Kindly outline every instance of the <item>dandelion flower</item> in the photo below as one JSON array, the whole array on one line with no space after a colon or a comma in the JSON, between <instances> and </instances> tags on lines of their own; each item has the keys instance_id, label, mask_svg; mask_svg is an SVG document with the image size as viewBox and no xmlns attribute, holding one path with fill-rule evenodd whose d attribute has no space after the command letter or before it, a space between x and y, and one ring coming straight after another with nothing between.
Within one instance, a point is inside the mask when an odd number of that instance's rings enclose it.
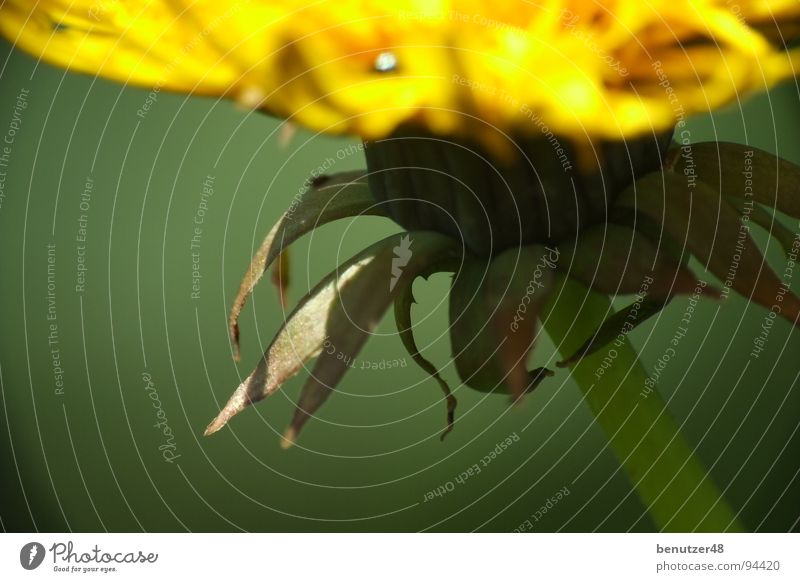
<instances>
[{"instance_id":1,"label":"dandelion flower","mask_svg":"<svg viewBox=\"0 0 800 582\"><path fill-rule=\"evenodd\" d=\"M529 370L526 362L543 325L565 358L557 365L569 368L658 525L695 530L736 527L736 520L656 395L642 401L638 393L646 378L625 335L681 294L719 298L734 290L795 324L800 318L800 301L765 263L747 228L750 221L766 227L788 253L794 252L794 234L772 219L772 209L800 219L800 169L767 153L729 143L672 143L673 130L684 128L688 116L718 108L797 75L800 49L790 43L800 30L800 3L796 0L564 0L489 2L479 0L297 1L6 0L0 8L0 33L17 46L60 67L146 88L225 97L314 130L359 136L366 145L367 171L316 177L266 237L243 280L230 317L230 332L238 356L239 312L265 271L276 265L278 286L285 288L289 245L315 227L345 217L372 214L389 216L407 231L375 243L332 272L297 303L252 373L239 386L205 433L215 433L239 412L271 394L312 359L316 359L282 443L290 446L334 389L385 312L393 306L399 335L411 356L440 386L447 409L447 433L453 426L457 401L447 381L416 346L411 319L413 280L439 272L454 273L449 308L454 367L463 384L478 390L507 392L515 403L554 373L545 367ZM699 281L687 262L693 256L720 284ZM607 297L634 295L629 308L613 313ZM617 357L606 367L601 350L612 342Z\"/></svg>"},{"instance_id":2,"label":"dandelion flower","mask_svg":"<svg viewBox=\"0 0 800 582\"><path fill-rule=\"evenodd\" d=\"M1 9L0 32L16 45L60 67L142 86L237 99L317 130L354 134L368 140L384 137L404 123L442 135L479 136L497 129L510 134L533 132L530 113L540 116L556 134L617 140L672 127L676 118L675 103L680 103L687 115L729 103L741 94L762 89L793 75L800 61L800 50L783 50L790 34L797 33L800 5L792 0L657 0L642 2L627 0L555 0L490 3L479 0L310 1L110 0L6 0ZM665 97L665 78L674 97Z\"/></svg>"}]
</instances>

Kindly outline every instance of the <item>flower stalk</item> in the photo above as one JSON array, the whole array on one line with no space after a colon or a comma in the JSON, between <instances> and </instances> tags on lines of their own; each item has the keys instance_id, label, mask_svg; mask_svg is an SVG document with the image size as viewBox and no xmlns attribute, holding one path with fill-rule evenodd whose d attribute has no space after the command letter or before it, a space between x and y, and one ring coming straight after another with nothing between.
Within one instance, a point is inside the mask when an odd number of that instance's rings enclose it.
<instances>
[{"instance_id":1,"label":"flower stalk","mask_svg":"<svg viewBox=\"0 0 800 582\"><path fill-rule=\"evenodd\" d=\"M742 525L688 442L657 391L642 396L646 375L636 352L626 337L619 347L613 364L598 378L595 373L606 353L606 349L584 357L571 367L571 376L580 389L598 424L607 436L609 444L659 531L670 532L730 532L743 531ZM611 312L609 298L587 289L570 278L564 278L561 287L553 293L554 300L546 307L542 317L544 328L565 358L577 351L588 337L592 336Z\"/></svg>"}]
</instances>

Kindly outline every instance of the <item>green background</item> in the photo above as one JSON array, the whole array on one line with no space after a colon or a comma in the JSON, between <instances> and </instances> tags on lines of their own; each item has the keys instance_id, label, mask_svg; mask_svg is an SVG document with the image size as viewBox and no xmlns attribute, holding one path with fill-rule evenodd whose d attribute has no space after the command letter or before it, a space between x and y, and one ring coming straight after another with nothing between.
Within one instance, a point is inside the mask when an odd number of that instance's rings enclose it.
<instances>
[{"instance_id":1,"label":"green background","mask_svg":"<svg viewBox=\"0 0 800 582\"><path fill-rule=\"evenodd\" d=\"M58 71L0 45L0 134L5 134L20 89L29 89L28 106L14 140L0 215L0 407L0 458L3 490L0 512L3 530L242 531L512 531L566 486L570 492L533 524L535 531L650 531L653 526L563 369L515 409L504 398L458 388L457 427L442 444L438 439L445 417L438 386L409 360L388 316L360 356L364 362L405 359L407 366L389 370L352 370L291 451L280 450L278 437L289 421L304 373L288 382L282 391L236 418L226 430L204 439L203 429L258 358L283 318L274 290L264 281L243 314L241 365L233 362L226 329L227 312L253 251L314 168L333 157L332 172L364 166L362 153L351 153L356 141L298 132L287 147L280 144L280 123L227 102L160 93L144 119L137 116L148 92ZM761 358L747 359L766 312L735 297L722 304L703 303L658 386L691 441L749 530L786 531L795 528L800 514L799 338L783 320L774 325ZM800 163L800 119L796 86L788 85L727 112L692 122L693 140L722 139L748 142ZM291 299L295 301L318 279L369 243L399 230L388 220L372 217L326 226L293 247ZM458 385L449 357L445 296L450 278L439 274L415 286L418 341L454 387ZM632 335L649 367L663 352L688 303L678 297L655 326L645 324ZM59 348L65 381L64 394L56 394L48 335L47 244L56 244L56 301ZM204 179L214 176L214 191L205 214L199 251L200 299L192 299L192 235ZM514 432L521 438L476 475L441 497L423 503L426 493L453 480ZM154 406L145 389L144 372L151 377L174 438L176 461L164 462ZM76 292L78 217L88 215L85 291ZM535 365L552 364L552 346L545 338L537 348ZM89 210L79 209L87 176L95 181ZM769 259L782 271L781 258L773 243Z\"/></svg>"}]
</instances>

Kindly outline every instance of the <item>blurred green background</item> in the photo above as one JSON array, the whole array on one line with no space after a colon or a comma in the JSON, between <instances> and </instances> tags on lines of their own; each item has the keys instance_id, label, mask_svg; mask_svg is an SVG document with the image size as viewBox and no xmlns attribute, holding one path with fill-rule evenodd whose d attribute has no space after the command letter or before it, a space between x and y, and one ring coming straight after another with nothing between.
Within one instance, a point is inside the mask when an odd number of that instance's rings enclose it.
<instances>
[{"instance_id":1,"label":"blurred green background","mask_svg":"<svg viewBox=\"0 0 800 582\"><path fill-rule=\"evenodd\" d=\"M304 373L288 382L282 391L236 418L227 430L203 439L203 429L258 358L283 318L274 290L265 280L243 314L241 365L233 363L226 327L227 311L253 251L314 168L333 158L332 172L364 166L356 141L298 132L287 146L281 146L279 122L216 100L161 94L142 117L147 92L58 71L14 52L0 44L0 134L7 135L20 92L28 92L12 141L0 209L0 407L0 458L3 488L0 513L3 530L216 531L512 531L565 488L568 492L533 523L535 531L650 531L653 526L563 369L517 408L509 409L506 398L458 389L457 427L443 443L437 439L446 418L438 386L409 360L388 316L360 358L370 363L399 359L407 365L392 369L352 369L316 420L309 422L295 449L281 451L278 439L290 418ZM800 513L799 338L783 320L774 325L761 358L747 359L766 312L734 297L721 305L704 302L658 386L687 435L749 530L772 531L796 529ZM744 141L800 163L800 110L796 86L787 85L735 109L692 122L692 138ZM291 299L295 301L318 279L361 248L399 229L386 219L366 218L326 226L293 247ZM415 286L418 341L433 362L448 363L446 296L449 277L438 275ZM655 326L645 324L632 335L649 367L661 356L688 303L679 297ZM425 494L452 481L514 433L520 439L477 474L444 495L424 503ZM213 180L197 248L191 246L204 181ZM544 339L535 356L536 365L551 363L552 345ZM63 394L55 384L54 355L63 371ZM54 245L54 265L48 293L48 245ZM199 298L192 298L193 269L200 272ZM155 423L166 423L174 435L169 443ZM781 269L781 257L773 243L769 258ZM81 291L78 267L83 257L85 284ZM444 376L458 386L450 364Z\"/></svg>"}]
</instances>

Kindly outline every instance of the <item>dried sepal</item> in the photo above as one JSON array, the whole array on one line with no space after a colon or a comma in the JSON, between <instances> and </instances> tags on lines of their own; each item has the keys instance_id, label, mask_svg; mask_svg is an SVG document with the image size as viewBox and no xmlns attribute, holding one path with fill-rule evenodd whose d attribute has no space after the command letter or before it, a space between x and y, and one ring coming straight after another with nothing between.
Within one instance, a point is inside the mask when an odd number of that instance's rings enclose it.
<instances>
[{"instance_id":1,"label":"dried sepal","mask_svg":"<svg viewBox=\"0 0 800 582\"><path fill-rule=\"evenodd\" d=\"M320 353L327 336L326 324L330 313L337 303L339 293L348 287L375 257L378 249L372 246L354 257L335 271L329 274L302 299L284 322L255 369L238 387L222 410L205 431L206 435L212 434L224 426L233 416L277 390L285 381L297 374L306 362Z\"/></svg>"},{"instance_id":2,"label":"dried sepal","mask_svg":"<svg viewBox=\"0 0 800 582\"><path fill-rule=\"evenodd\" d=\"M273 227L265 238L252 260L248 269L243 278L229 315L229 331L234 350L234 359L239 360L239 316L248 298L265 272L290 244L305 234L320 226L338 219L362 215L382 215L381 209L372 197L363 170L318 177L309 185L309 189L292 203L289 209Z\"/></svg>"},{"instance_id":3,"label":"dried sepal","mask_svg":"<svg viewBox=\"0 0 800 582\"><path fill-rule=\"evenodd\" d=\"M288 297L288 289L290 282L290 258L289 249L284 249L280 254L277 260L272 264L271 282L276 287L281 307L285 311L288 307L289 302Z\"/></svg>"},{"instance_id":4,"label":"dried sepal","mask_svg":"<svg viewBox=\"0 0 800 582\"><path fill-rule=\"evenodd\" d=\"M284 435L283 447L291 446L304 425L326 400L354 360L388 308L405 287L410 286L418 275L444 260L458 258L462 249L452 238L434 232L411 232L400 236L394 235L373 246L370 260L352 277L348 285L339 287L337 295L328 310L324 322L326 344L318 358L310 375L303 388L291 423Z\"/></svg>"}]
</instances>

